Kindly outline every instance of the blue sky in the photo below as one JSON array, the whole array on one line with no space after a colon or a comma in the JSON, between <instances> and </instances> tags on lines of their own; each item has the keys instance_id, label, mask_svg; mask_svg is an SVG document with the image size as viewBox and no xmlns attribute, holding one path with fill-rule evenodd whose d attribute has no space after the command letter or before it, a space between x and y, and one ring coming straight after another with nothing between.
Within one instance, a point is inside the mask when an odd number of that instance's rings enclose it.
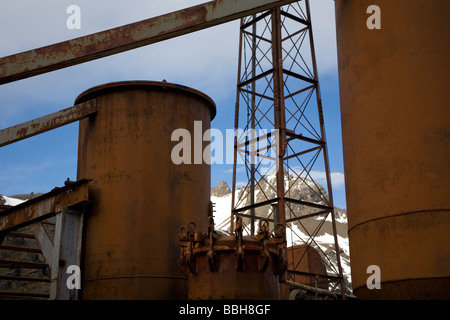
<instances>
[{"instance_id":1,"label":"blue sky","mask_svg":"<svg viewBox=\"0 0 450 320\"><path fill-rule=\"evenodd\" d=\"M234 110L236 91L238 53L239 21L229 23L124 53L0 86L0 130L72 106L77 95L90 87L109 82L127 80L163 80L188 86L204 92L215 101L218 113L211 126L224 132L234 127ZM124 1L98 0L44 0L31 2L26 0L0 0L0 57L5 56L119 26L205 2L192 0L155 0L151 1L137 0ZM70 125L0 148L0 194L11 195L20 193L47 192L57 186L62 186L67 177L75 181L77 154L78 122ZM314 32L329 154L335 206L346 208L344 186L336 48L334 10L334 0L312 0L311 5ZM81 30L70 30L65 26L68 15L65 10L73 3L81 8ZM226 180L231 188L232 165L212 165L212 187L220 180Z\"/></svg>"}]
</instances>

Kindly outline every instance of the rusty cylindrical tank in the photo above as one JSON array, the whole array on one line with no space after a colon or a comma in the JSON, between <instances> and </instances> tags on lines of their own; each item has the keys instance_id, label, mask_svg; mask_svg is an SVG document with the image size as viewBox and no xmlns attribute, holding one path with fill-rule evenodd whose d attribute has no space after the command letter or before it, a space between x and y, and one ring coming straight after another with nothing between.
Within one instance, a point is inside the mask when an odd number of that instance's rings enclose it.
<instances>
[{"instance_id":1,"label":"rusty cylindrical tank","mask_svg":"<svg viewBox=\"0 0 450 320\"><path fill-rule=\"evenodd\" d=\"M179 247L177 241L179 226L195 219L205 222L210 210L210 166L206 164L174 164L171 159L171 150L180 141L171 141L172 132L178 128L187 129L191 134L192 149L194 142L194 121L201 121L202 130L207 130L215 113L215 103L204 94L186 87L165 82L129 81L101 85L88 90L77 97L75 103L95 99L99 110L94 117L80 121L79 135L78 178L93 179L89 184L92 205L86 215L81 294L82 299L187 299L187 278L178 270Z\"/></svg>"},{"instance_id":2,"label":"rusty cylindrical tank","mask_svg":"<svg viewBox=\"0 0 450 320\"><path fill-rule=\"evenodd\" d=\"M286 265L280 244L273 238L269 237L267 230L261 232L256 236L243 236L238 227L235 234L227 235L216 233L212 222L207 233L196 232L195 222L190 222L187 226L182 228L180 234L180 240L181 254L179 264L180 268L189 277L188 284L188 298L194 300L225 299L241 299L274 300L280 298L279 277L284 270Z\"/></svg>"},{"instance_id":3,"label":"rusty cylindrical tank","mask_svg":"<svg viewBox=\"0 0 450 320\"><path fill-rule=\"evenodd\" d=\"M450 54L450 2L446 0L335 0L343 143L352 281L355 294L362 299L431 299L450 298L450 157L450 101L448 87L450 80L448 61ZM371 24L380 12L380 29L368 29L367 22ZM379 10L367 12L370 5L377 5ZM381 282L380 289L376 287L378 276Z\"/></svg>"}]
</instances>

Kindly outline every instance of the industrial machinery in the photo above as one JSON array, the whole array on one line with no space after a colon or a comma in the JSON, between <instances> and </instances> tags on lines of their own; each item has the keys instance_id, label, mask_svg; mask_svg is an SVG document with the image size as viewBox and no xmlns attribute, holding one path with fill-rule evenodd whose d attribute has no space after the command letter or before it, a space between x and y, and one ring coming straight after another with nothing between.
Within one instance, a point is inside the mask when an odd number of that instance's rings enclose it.
<instances>
[{"instance_id":1,"label":"industrial machinery","mask_svg":"<svg viewBox=\"0 0 450 320\"><path fill-rule=\"evenodd\" d=\"M268 300L280 298L279 277L286 269L286 262L283 247L279 245L284 241L283 237L277 238L271 237L268 226L268 221L261 220L258 236L243 236L243 226L239 217L237 221L237 226L233 235L222 234L214 230L214 219L209 216L210 225L206 233L197 232L195 223L191 222L181 229L180 236L181 255L179 262L180 267L189 278L188 283L188 299L249 299Z\"/></svg>"},{"instance_id":2,"label":"industrial machinery","mask_svg":"<svg viewBox=\"0 0 450 320\"><path fill-rule=\"evenodd\" d=\"M206 130L215 114L214 102L204 94L193 89L164 82L136 81L105 84L83 92L71 107L0 131L0 147L10 144L80 120L78 166L78 179L15 207L5 208L0 215L0 242L21 228L30 226L39 247L20 250L37 250L45 257L46 263L34 263L33 267L49 270L49 277L38 280L49 284L49 293L42 296L54 299L303 299L306 292L328 299L346 298L336 233L333 227L335 262L330 265L313 240L323 223L316 223L311 231L306 228L307 218L335 220L321 97L316 65L308 0L216 0L175 12L48 46L0 58L0 85L115 54L241 18L241 30L235 125L251 132L243 137L236 136L231 225L228 234L215 230L210 200L210 169L208 165L175 165L170 159L173 129L183 127L192 132L196 121ZM450 3L446 0L336 0L338 59L351 264L354 292L359 299L448 299L450 283L450 197L449 127L450 119L448 90L449 22ZM321 200L314 202L294 198L291 192L294 184L285 183L286 175L310 186ZM249 182L242 193L236 194L237 161L241 157ZM67 266L82 267L82 288L67 285ZM321 189L310 174L316 164L322 167L328 184ZM286 247L286 238L301 229L302 246ZM49 237L42 225L51 219L55 236ZM377 27L370 26L371 8L376 11ZM261 158L269 161L271 170L264 172ZM303 208L300 217L292 213L295 206ZM254 135L256 129L268 129L261 135ZM270 186L271 192L264 193L262 185ZM124 198L123 193L132 193L134 197ZM265 153L273 147L275 156ZM18 277L2 275L12 281Z\"/></svg>"}]
</instances>

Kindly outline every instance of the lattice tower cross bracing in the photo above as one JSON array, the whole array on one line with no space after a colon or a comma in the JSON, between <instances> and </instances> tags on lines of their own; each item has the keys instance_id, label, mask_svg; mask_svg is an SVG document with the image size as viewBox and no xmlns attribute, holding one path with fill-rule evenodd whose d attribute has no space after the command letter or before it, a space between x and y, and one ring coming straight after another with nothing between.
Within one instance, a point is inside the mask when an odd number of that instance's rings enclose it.
<instances>
[{"instance_id":1,"label":"lattice tower cross bracing","mask_svg":"<svg viewBox=\"0 0 450 320\"><path fill-rule=\"evenodd\" d=\"M316 274L320 281L331 283L333 291L339 285L344 293L343 277L337 235L323 114L314 45L309 0L304 0L253 15L241 19L238 72L235 117L235 154L233 172L231 232L234 231L236 219L242 223L248 234L255 234L257 224L268 220L272 233L289 241L288 245L305 244L318 250L327 265L328 275ZM336 256L333 261L315 241L315 236L321 233L327 219L331 221ZM302 185L313 195L315 201L294 197L295 189ZM305 255L303 250L303 256L296 259L297 263L284 275L290 278L308 273L297 269ZM325 174L325 187L321 186L317 181L317 172Z\"/></svg>"}]
</instances>

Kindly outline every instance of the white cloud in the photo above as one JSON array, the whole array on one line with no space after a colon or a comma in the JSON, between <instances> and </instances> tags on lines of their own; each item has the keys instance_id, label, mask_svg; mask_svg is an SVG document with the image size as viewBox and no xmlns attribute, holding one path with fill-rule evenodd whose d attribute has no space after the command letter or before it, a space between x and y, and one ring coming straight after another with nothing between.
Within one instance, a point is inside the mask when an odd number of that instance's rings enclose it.
<instances>
[{"instance_id":1,"label":"white cloud","mask_svg":"<svg viewBox=\"0 0 450 320\"><path fill-rule=\"evenodd\" d=\"M236 184L236 188L241 188L247 186L248 182L246 181L237 181Z\"/></svg>"},{"instance_id":2,"label":"white cloud","mask_svg":"<svg viewBox=\"0 0 450 320\"><path fill-rule=\"evenodd\" d=\"M299 174L304 179L312 179L324 187L326 187L327 183L326 176L326 171L312 170L310 171L308 177L303 167L293 166L295 167L290 167L290 172L297 175ZM345 183L345 178L344 173L338 172L331 172L330 177L332 184L332 189L338 189L344 187Z\"/></svg>"},{"instance_id":3,"label":"white cloud","mask_svg":"<svg viewBox=\"0 0 450 320\"><path fill-rule=\"evenodd\" d=\"M340 172L330 172L330 177L332 184L333 189L336 189L341 187L344 186L345 181L344 178L344 174ZM319 183L324 186L326 186L326 173L323 171L311 171L310 174L313 179Z\"/></svg>"},{"instance_id":4,"label":"white cloud","mask_svg":"<svg viewBox=\"0 0 450 320\"><path fill-rule=\"evenodd\" d=\"M94 61L0 86L0 110L2 114L2 127L12 125L71 106L76 96L84 90L96 85L112 81L129 80L165 80L195 88L208 94L217 102L235 95L239 30L238 20L229 23ZM81 8L81 31L71 30L66 28L67 8L72 2L51 0L32 2L21 0L7 0L1 3L0 18L0 38L2 42L0 49L0 57L13 54L141 20L204 2L190 0L154 1L134 0L125 2L100 0L92 1L77 1L77 5ZM37 105L45 105L35 114Z\"/></svg>"},{"instance_id":5,"label":"white cloud","mask_svg":"<svg viewBox=\"0 0 450 320\"><path fill-rule=\"evenodd\" d=\"M234 109L234 104L229 102L234 100L236 87L239 33L239 20L134 50L30 78L0 86L0 129L30 120L71 106L79 93L93 86L112 81L131 80L165 80L195 88L211 96L218 105L218 115L215 120L227 117ZM114 0L76 0L43 0L39 1L19 0L0 0L0 38L2 42L0 49L0 56L9 55L149 18L205 2L208 0L132 0L128 1ZM326 73L336 69L336 57L334 19L334 2L330 0L313 0L311 7L319 72ZM70 30L66 28L67 6L77 4L81 10L81 30ZM340 176L332 176L333 184L340 185Z\"/></svg>"},{"instance_id":6,"label":"white cloud","mask_svg":"<svg viewBox=\"0 0 450 320\"><path fill-rule=\"evenodd\" d=\"M335 12L334 1L330 0L313 0L315 1L310 1L313 31L318 70L319 74L328 73L337 70L337 48L336 39Z\"/></svg>"},{"instance_id":7,"label":"white cloud","mask_svg":"<svg viewBox=\"0 0 450 320\"><path fill-rule=\"evenodd\" d=\"M165 80L190 86L209 94L215 100L220 100L234 95L237 70L239 30L239 21L234 21L229 23L127 52L22 81L0 86L0 97L2 101L16 97L24 100L56 105L48 107L49 113L70 105L77 93L92 86L106 82L130 79ZM18 0L2 0L0 15L0 38L2 42L0 49L0 57L28 50L145 19L205 2L207 0L190 0L150 1L138 0L124 1L98 0L94 1L80 0L75 3L81 8L81 30L69 30L66 26L67 15L66 10L73 1L49 0L38 1ZM333 2L328 0L314 0L311 4L319 71L327 72L336 66L334 19ZM21 104L19 100L14 107L29 110L32 106Z\"/></svg>"}]
</instances>

